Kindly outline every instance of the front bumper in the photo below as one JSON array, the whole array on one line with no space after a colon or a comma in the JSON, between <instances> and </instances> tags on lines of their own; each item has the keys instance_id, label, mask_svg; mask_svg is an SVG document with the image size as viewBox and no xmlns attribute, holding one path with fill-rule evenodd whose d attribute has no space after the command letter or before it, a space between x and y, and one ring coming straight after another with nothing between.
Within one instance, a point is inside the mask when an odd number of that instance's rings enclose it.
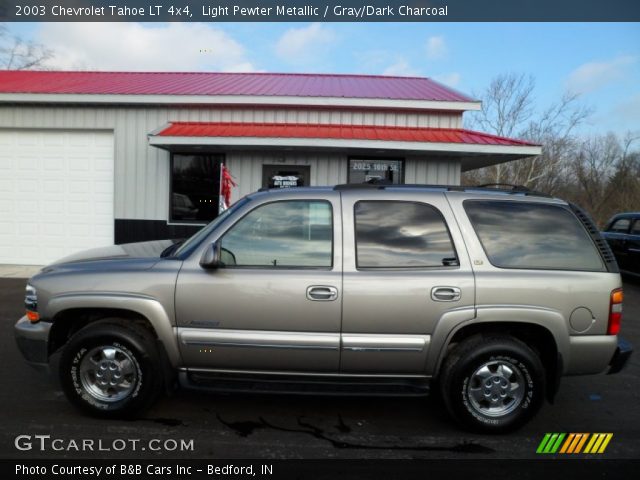
<instances>
[{"instance_id":1,"label":"front bumper","mask_svg":"<svg viewBox=\"0 0 640 480\"><path fill-rule=\"evenodd\" d=\"M17 345L25 359L30 365L39 370L49 371L48 345L49 333L52 323L42 321L35 323L31 323L25 315L15 324L14 331Z\"/></svg>"},{"instance_id":2,"label":"front bumper","mask_svg":"<svg viewBox=\"0 0 640 480\"><path fill-rule=\"evenodd\" d=\"M606 374L615 374L621 371L624 367L628 361L630 357L633 352L633 348L631 344L623 339L618 337L618 345L613 356L609 365L609 369Z\"/></svg>"}]
</instances>

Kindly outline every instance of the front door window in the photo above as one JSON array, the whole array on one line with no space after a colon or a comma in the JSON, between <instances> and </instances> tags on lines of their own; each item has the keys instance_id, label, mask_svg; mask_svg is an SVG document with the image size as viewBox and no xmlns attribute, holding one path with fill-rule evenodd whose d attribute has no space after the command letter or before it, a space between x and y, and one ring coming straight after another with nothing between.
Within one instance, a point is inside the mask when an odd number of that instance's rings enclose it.
<instances>
[{"instance_id":1,"label":"front door window","mask_svg":"<svg viewBox=\"0 0 640 480\"><path fill-rule=\"evenodd\" d=\"M257 208L243 218L226 233L221 242L222 260L227 267L282 268L330 268L332 264L332 216L331 205L324 201L283 201L266 204Z\"/></svg>"}]
</instances>

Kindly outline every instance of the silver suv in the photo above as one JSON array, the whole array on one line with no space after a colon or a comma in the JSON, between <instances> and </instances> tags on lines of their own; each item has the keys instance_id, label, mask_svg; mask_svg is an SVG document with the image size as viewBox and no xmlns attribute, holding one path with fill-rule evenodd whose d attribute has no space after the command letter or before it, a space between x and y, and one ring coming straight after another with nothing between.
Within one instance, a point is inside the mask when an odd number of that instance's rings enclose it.
<instances>
[{"instance_id":1,"label":"silver suv","mask_svg":"<svg viewBox=\"0 0 640 480\"><path fill-rule=\"evenodd\" d=\"M244 198L195 235L182 243L151 242L91 250L48 266L28 281L25 298L27 313L15 326L18 345L29 362L38 366L58 365L62 387L71 402L89 413L110 417L135 414L177 383L187 388L311 393L394 394L421 395L436 387L453 417L470 429L499 432L515 429L531 418L546 400L553 400L561 376L620 371L632 351L619 337L623 293L615 259L588 216L569 203L520 188L509 189L426 186L346 185L331 187L259 191Z\"/></svg>"}]
</instances>

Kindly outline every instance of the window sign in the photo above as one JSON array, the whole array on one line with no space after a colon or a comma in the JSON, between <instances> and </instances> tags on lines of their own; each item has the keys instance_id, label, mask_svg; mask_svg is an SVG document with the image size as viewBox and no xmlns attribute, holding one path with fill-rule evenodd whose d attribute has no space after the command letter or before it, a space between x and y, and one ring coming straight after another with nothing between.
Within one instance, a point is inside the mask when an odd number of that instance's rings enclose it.
<instances>
[{"instance_id":1,"label":"window sign","mask_svg":"<svg viewBox=\"0 0 640 480\"><path fill-rule=\"evenodd\" d=\"M353 158L349 160L349 183L374 183L397 184L402 184L404 180L403 164L403 160L367 159L357 159Z\"/></svg>"},{"instance_id":2,"label":"window sign","mask_svg":"<svg viewBox=\"0 0 640 480\"><path fill-rule=\"evenodd\" d=\"M262 186L268 188L285 188L309 186L310 170L310 166L290 165L263 165L263 182Z\"/></svg>"},{"instance_id":3,"label":"window sign","mask_svg":"<svg viewBox=\"0 0 640 480\"><path fill-rule=\"evenodd\" d=\"M297 187L301 182L301 178L296 175L280 176L282 175L275 175L271 177L271 183L277 188Z\"/></svg>"}]
</instances>

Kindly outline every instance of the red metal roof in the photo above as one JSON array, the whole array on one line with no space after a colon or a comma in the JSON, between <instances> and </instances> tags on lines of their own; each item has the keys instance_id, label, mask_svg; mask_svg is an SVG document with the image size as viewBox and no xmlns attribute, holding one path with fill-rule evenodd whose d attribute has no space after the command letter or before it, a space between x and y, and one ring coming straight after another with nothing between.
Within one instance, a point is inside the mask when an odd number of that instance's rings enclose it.
<instances>
[{"instance_id":1,"label":"red metal roof","mask_svg":"<svg viewBox=\"0 0 640 480\"><path fill-rule=\"evenodd\" d=\"M314 124L270 123L212 123L174 122L155 135L164 136L189 137L241 137L274 138L290 138L371 140L441 143L516 146L534 146L535 144L521 140L514 139L463 129L396 127L356 125Z\"/></svg>"},{"instance_id":2,"label":"red metal roof","mask_svg":"<svg viewBox=\"0 0 640 480\"><path fill-rule=\"evenodd\" d=\"M428 78L325 74L232 73L114 72L27 71L0 71L0 93L80 94L131 95L194 95L217 96L223 95L362 98L405 100L468 102L472 99Z\"/></svg>"}]
</instances>

